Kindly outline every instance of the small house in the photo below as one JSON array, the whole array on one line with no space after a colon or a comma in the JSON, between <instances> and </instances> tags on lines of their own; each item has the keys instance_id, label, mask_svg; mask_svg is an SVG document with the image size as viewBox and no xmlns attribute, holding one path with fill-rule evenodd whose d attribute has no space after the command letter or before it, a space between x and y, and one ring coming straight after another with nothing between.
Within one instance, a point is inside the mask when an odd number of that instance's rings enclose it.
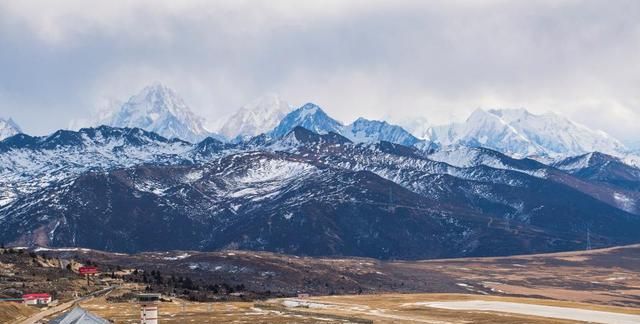
<instances>
[{"instance_id":1,"label":"small house","mask_svg":"<svg viewBox=\"0 0 640 324\"><path fill-rule=\"evenodd\" d=\"M29 305L45 305L45 306L51 303L52 299L51 295L47 293L33 293L31 294L24 294L22 297L24 304Z\"/></svg>"}]
</instances>

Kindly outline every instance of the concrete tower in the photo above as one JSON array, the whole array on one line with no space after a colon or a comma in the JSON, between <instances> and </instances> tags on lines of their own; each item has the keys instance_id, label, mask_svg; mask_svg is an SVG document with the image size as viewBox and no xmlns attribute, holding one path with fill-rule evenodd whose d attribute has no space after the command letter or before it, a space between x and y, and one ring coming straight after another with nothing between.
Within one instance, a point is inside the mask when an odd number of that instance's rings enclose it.
<instances>
[{"instance_id":1,"label":"concrete tower","mask_svg":"<svg viewBox=\"0 0 640 324\"><path fill-rule=\"evenodd\" d=\"M158 324L158 306L160 299L160 294L139 294L137 297L137 302L140 306L141 316L141 324Z\"/></svg>"}]
</instances>

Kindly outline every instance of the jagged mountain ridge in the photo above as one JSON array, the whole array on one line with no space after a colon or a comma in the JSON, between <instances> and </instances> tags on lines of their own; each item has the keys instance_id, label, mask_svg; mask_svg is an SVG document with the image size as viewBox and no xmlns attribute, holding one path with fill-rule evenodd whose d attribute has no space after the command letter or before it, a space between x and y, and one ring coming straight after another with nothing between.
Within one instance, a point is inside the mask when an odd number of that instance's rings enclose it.
<instances>
[{"instance_id":1,"label":"jagged mountain ridge","mask_svg":"<svg viewBox=\"0 0 640 324\"><path fill-rule=\"evenodd\" d=\"M516 187L529 188L533 186L540 186L539 179L543 179L545 185L552 183L559 188L548 191L553 192L566 187L577 191L612 207L634 214L640 214L640 209L635 202L640 202L640 195L633 192L622 192L571 176L557 169L529 159L515 159L498 152L482 148L461 148L461 152L467 152L469 163L458 166L433 160L439 153L429 153L419 149L386 142L371 144L362 144L342 145L340 141L331 140L338 145L330 145L329 139L315 140L311 146L291 140L286 142L293 144L287 148L278 145L279 149L306 156L313 156L327 164L336 165L354 170L368 170L406 187L412 191L434 197L438 197L439 193L429 186L442 189L441 185L420 183L436 176L447 176L463 180L489 183L489 187L497 185L507 185L517 190ZM490 196L490 189L463 194L467 196L471 194L486 199L483 195ZM618 198L619 194L625 194L634 205L620 203ZM490 200L503 200L500 193L494 193ZM511 202L510 207L518 206L521 202ZM310 132L305 130L295 134ZM544 205L540 203L532 208Z\"/></svg>"},{"instance_id":2,"label":"jagged mountain ridge","mask_svg":"<svg viewBox=\"0 0 640 324\"><path fill-rule=\"evenodd\" d=\"M636 191L640 192L640 168L627 164L620 158L597 152L586 154L565 159L554 164L555 167L566 171L580 178L605 183L621 189ZM626 200L623 193L618 193L619 200Z\"/></svg>"},{"instance_id":3,"label":"jagged mountain ridge","mask_svg":"<svg viewBox=\"0 0 640 324\"><path fill-rule=\"evenodd\" d=\"M308 103L286 115L280 122L268 135L273 138L279 138L283 137L293 130L296 127L302 127L319 134L326 134L330 132L341 133L343 126L340 122L330 117L318 106L312 103Z\"/></svg>"},{"instance_id":4,"label":"jagged mountain ridge","mask_svg":"<svg viewBox=\"0 0 640 324\"><path fill-rule=\"evenodd\" d=\"M318 106L312 103L308 103L284 117L282 121L267 135L272 138L280 138L291 132L295 127L302 127L319 134L335 133L344 136L353 142L368 143L382 141L386 141L407 146L415 146L428 147L430 144L417 138L399 126L390 124L384 121L369 120L364 118L359 118L350 124L344 125L338 121L330 117Z\"/></svg>"},{"instance_id":5,"label":"jagged mountain ridge","mask_svg":"<svg viewBox=\"0 0 640 324\"><path fill-rule=\"evenodd\" d=\"M422 141L420 140L399 126L395 125L391 125L384 121L374 121L361 118L359 118L351 124L345 127L342 132L343 135L355 142L370 142L385 141L403 145L406 146L413 146Z\"/></svg>"},{"instance_id":6,"label":"jagged mountain ridge","mask_svg":"<svg viewBox=\"0 0 640 324\"><path fill-rule=\"evenodd\" d=\"M230 248L253 249L312 255L358 255L382 258L428 258L446 256L481 255L489 253L516 253L528 245L522 238L539 240L530 250L545 250L552 241L554 248L575 248L571 233L548 235L521 228L516 235L504 226L487 227L488 218L471 210L440 203L417 194L367 171L352 171L317 163L309 163L287 153L247 152L222 157L203 165L166 166L150 165L112 171L85 173L64 188L54 186L37 193L33 199L20 199L9 208L0 209L4 222L1 232L3 237L16 237L20 244L68 245L72 244L117 251L134 251L154 249L205 249ZM394 208L381 204L390 189L397 204L413 208ZM32 229L26 234L16 231L24 227ZM593 240L598 241L596 231Z\"/></svg>"},{"instance_id":7,"label":"jagged mountain ridge","mask_svg":"<svg viewBox=\"0 0 640 324\"><path fill-rule=\"evenodd\" d=\"M78 131L60 130L48 136L37 137L21 134L11 137L0 142L0 206L5 205L20 197L61 181L71 181L74 177L91 170L110 170L115 168L130 167L141 164L177 164L192 163L200 158L215 155L219 150L213 145L204 145L215 139L208 138L196 145L176 139L167 139L157 134L137 128L117 128L105 126L94 128L84 128ZM218 144L226 148L223 143Z\"/></svg>"},{"instance_id":8,"label":"jagged mountain ridge","mask_svg":"<svg viewBox=\"0 0 640 324\"><path fill-rule=\"evenodd\" d=\"M292 107L273 93L254 100L240 109L220 128L221 136L205 130L203 118L192 113L181 98L172 90L162 84L156 83L144 89L115 111L103 112L103 117L96 125L104 124L119 127L136 127L155 132L167 138L178 138L194 143L210 136L222 141L241 142L261 134L276 138L284 136L296 126L301 126L318 133L336 132L355 142L374 142L380 140L432 150L441 146L460 145L490 148L515 157L532 157L545 162L558 161L564 158L596 151L625 158L627 163L640 164L639 159L620 142L604 132L590 129L558 114L548 113L539 115L531 113L524 109L476 109L465 122L431 127L424 118L404 119L402 127L385 122L360 118L347 126L329 116L317 105L310 103L292 111Z\"/></svg>"},{"instance_id":9,"label":"jagged mountain ridge","mask_svg":"<svg viewBox=\"0 0 640 324\"><path fill-rule=\"evenodd\" d=\"M7 242L52 245L83 245L110 250L131 251L154 249L213 249L225 247L274 251L312 255L359 255L386 258L417 258L538 252L581 248L587 227L592 231L594 244L603 246L633 241L639 218L631 211L625 211L601 196L611 194L611 190L532 160L516 160L495 151L473 148L473 163L457 166L433 160L424 150L387 142L355 143L338 133L318 134L297 126L282 138L266 139L259 137L239 144L226 144L211 138L194 145L142 131L103 127L42 138L32 138L20 135L0 143L0 158L9 159L18 151L33 152L28 159L9 160L27 165L34 156L54 153L63 161L27 169L29 174L43 168L60 177L11 198L0 210L1 236ZM124 152L130 163L113 163L109 160L116 152ZM157 222L144 239L141 226L150 221ZM125 145L97 145L132 136ZM89 156L94 151L102 152L78 163L73 156ZM1 171L16 177L17 168ZM569 209L566 200L581 202Z\"/></svg>"}]
</instances>

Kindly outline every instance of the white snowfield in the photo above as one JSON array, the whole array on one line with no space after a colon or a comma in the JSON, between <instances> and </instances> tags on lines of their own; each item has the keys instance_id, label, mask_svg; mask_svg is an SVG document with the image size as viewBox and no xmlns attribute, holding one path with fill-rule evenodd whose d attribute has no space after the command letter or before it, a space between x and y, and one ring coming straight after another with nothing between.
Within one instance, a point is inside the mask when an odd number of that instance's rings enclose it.
<instances>
[{"instance_id":1,"label":"white snowfield","mask_svg":"<svg viewBox=\"0 0 640 324\"><path fill-rule=\"evenodd\" d=\"M526 315L560 319L609 324L636 324L640 323L640 315L636 315L601 311L590 310L574 308L549 306L520 303L492 301L469 300L471 301L428 302L411 303L415 305L446 309L455 310L483 311L513 313Z\"/></svg>"},{"instance_id":2,"label":"white snowfield","mask_svg":"<svg viewBox=\"0 0 640 324\"><path fill-rule=\"evenodd\" d=\"M477 143L484 147L500 151L516 157L537 156L573 156L590 152L597 151L613 155L620 155L627 151L623 144L603 131L590 129L583 125L576 123L561 115L550 113L539 115L531 113L524 109L494 109L490 110L476 109L465 122L432 127L428 132L431 140L436 140L445 146L464 143Z\"/></svg>"}]
</instances>

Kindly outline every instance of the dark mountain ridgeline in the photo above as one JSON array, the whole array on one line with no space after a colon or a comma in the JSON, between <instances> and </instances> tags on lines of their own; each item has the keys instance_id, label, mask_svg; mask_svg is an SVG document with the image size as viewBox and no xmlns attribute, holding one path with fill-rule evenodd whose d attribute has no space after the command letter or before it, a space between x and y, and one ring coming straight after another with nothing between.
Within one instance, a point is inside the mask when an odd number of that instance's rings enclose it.
<instances>
[{"instance_id":1,"label":"dark mountain ridgeline","mask_svg":"<svg viewBox=\"0 0 640 324\"><path fill-rule=\"evenodd\" d=\"M334 132L318 134L301 127L294 127L282 137L259 136L232 145L210 138L195 144L165 138L139 129L123 129L103 126L74 132L62 131L47 137L32 137L20 134L0 142L0 161L11 161L12 165L0 167L9 180L0 183L10 194L0 209L0 240L20 245L77 246L113 251L130 252L158 250L213 250L225 248L260 250L315 256L364 256L387 259L410 259L501 255L582 249L586 247L587 231L593 247L639 242L640 217L630 205L639 201L631 194L636 168L607 162L615 168L590 165L581 169L564 170L561 165L548 166L532 160L512 158L493 150L473 148L471 163L462 167L432 159L429 151L388 142L356 143ZM25 169L16 156L33 156L33 169ZM622 207L617 194L630 200ZM34 187L32 181L50 179Z\"/></svg>"}]
</instances>

